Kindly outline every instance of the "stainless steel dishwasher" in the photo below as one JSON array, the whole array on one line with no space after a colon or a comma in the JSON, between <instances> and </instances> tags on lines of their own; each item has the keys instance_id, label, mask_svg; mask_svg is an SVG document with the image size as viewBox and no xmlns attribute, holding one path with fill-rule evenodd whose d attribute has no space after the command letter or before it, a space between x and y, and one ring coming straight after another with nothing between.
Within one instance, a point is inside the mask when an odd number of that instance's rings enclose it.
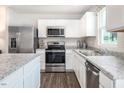
<instances>
[{"instance_id":1,"label":"stainless steel dishwasher","mask_svg":"<svg viewBox=\"0 0 124 93\"><path fill-rule=\"evenodd\" d=\"M85 63L86 67L86 87L89 88L99 88L99 72L100 70L95 66L89 62L88 61Z\"/></svg>"}]
</instances>

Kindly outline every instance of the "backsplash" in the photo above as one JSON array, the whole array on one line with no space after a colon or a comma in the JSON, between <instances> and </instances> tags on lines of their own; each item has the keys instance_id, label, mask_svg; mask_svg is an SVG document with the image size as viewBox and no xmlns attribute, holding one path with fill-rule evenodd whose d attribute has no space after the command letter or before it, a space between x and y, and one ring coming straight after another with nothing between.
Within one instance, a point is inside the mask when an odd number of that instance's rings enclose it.
<instances>
[{"instance_id":1,"label":"backsplash","mask_svg":"<svg viewBox=\"0 0 124 93\"><path fill-rule=\"evenodd\" d=\"M47 48L47 42L54 41L56 42L57 40L57 42L62 41L66 42L65 43L65 47L68 48L77 48L77 41L79 40L83 40L80 38L70 38L56 37L50 37L48 38L39 38L39 44L44 43L44 47Z\"/></svg>"}]
</instances>

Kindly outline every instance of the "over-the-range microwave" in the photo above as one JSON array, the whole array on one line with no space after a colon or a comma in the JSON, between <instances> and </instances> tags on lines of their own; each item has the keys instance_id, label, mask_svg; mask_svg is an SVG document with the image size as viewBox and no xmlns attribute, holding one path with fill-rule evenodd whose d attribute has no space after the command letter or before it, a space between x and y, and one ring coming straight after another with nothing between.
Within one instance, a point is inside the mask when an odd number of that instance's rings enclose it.
<instances>
[{"instance_id":1,"label":"over-the-range microwave","mask_svg":"<svg viewBox=\"0 0 124 93\"><path fill-rule=\"evenodd\" d=\"M48 26L47 29L47 36L50 37L65 37L64 33L65 27L61 26Z\"/></svg>"}]
</instances>

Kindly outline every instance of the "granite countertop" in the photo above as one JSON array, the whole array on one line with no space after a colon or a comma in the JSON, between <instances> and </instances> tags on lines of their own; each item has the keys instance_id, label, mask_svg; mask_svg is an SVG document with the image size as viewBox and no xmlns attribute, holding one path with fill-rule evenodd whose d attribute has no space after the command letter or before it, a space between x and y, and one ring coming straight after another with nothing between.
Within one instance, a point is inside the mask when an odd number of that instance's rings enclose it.
<instances>
[{"instance_id":1,"label":"granite countertop","mask_svg":"<svg viewBox=\"0 0 124 93\"><path fill-rule=\"evenodd\" d=\"M97 67L104 73L112 79L114 80L119 79L124 79L124 60L114 56L86 56L80 53L79 50L73 50L90 62Z\"/></svg>"},{"instance_id":2,"label":"granite countertop","mask_svg":"<svg viewBox=\"0 0 124 93\"><path fill-rule=\"evenodd\" d=\"M1 54L0 57L0 80L5 78L5 77L9 75L13 72L17 70L29 62L40 55L36 54Z\"/></svg>"}]
</instances>

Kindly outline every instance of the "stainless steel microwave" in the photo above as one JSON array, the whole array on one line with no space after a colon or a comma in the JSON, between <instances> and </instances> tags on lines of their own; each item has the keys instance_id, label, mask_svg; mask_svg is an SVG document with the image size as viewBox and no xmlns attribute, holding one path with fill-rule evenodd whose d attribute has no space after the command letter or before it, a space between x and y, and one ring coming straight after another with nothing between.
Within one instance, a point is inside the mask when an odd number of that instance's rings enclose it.
<instances>
[{"instance_id":1,"label":"stainless steel microwave","mask_svg":"<svg viewBox=\"0 0 124 93\"><path fill-rule=\"evenodd\" d=\"M59 27L61 26L57 27L59 26L51 26L47 27L47 36L50 37L64 37L65 36L64 33L64 27Z\"/></svg>"}]
</instances>

